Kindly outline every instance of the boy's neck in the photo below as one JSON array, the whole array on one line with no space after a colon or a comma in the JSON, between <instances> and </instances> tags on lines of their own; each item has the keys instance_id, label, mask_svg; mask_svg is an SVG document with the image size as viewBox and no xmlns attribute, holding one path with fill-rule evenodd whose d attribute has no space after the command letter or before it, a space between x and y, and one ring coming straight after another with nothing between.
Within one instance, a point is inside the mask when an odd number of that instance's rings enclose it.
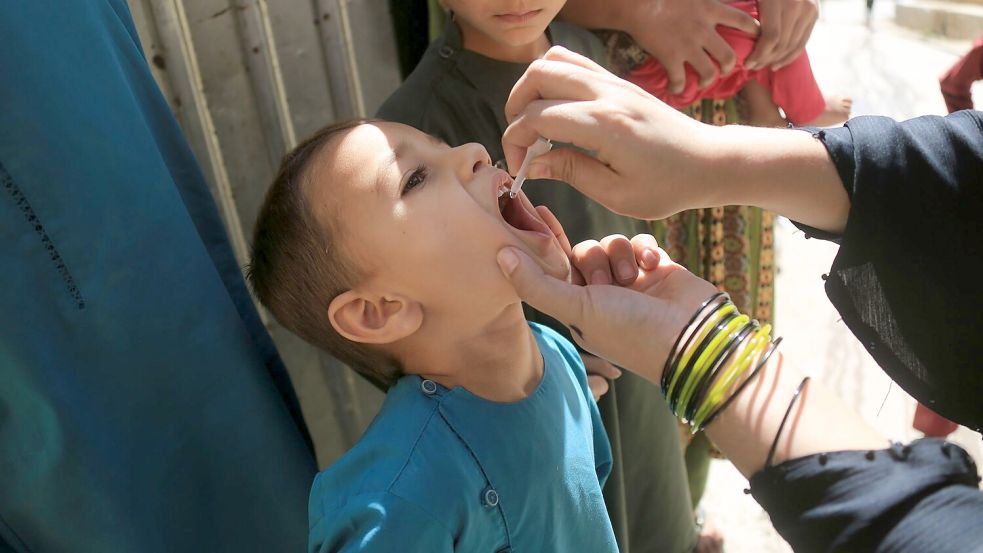
<instances>
[{"instance_id":1,"label":"boy's neck","mask_svg":"<svg viewBox=\"0 0 983 553\"><path fill-rule=\"evenodd\" d=\"M469 24L465 21L458 19L454 20L460 30L464 49L472 51L492 59L514 63L529 63L543 56L551 46L549 39L544 31L534 42L518 45L510 45L487 35Z\"/></svg>"},{"instance_id":2,"label":"boy's neck","mask_svg":"<svg viewBox=\"0 0 983 553\"><path fill-rule=\"evenodd\" d=\"M416 374L434 381L447 388L462 387L475 395L491 401L502 402L514 402L526 397L536 390L543 376L543 360L535 339L522 313L521 304L513 304L482 329L471 334L450 339L444 338L426 339L426 345L417 347L404 358L404 367L407 373Z\"/></svg>"}]
</instances>

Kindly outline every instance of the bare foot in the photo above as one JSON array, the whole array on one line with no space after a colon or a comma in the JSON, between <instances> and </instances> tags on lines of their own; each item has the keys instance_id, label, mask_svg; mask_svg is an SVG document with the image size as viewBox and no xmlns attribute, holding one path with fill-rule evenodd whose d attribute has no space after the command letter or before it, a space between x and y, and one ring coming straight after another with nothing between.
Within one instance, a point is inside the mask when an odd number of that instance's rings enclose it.
<instances>
[{"instance_id":1,"label":"bare foot","mask_svg":"<svg viewBox=\"0 0 983 553\"><path fill-rule=\"evenodd\" d=\"M696 546L694 548L693 553L723 553L723 536L717 527L711 521L706 520L703 524Z\"/></svg>"},{"instance_id":2,"label":"bare foot","mask_svg":"<svg viewBox=\"0 0 983 553\"><path fill-rule=\"evenodd\" d=\"M849 118L852 107L852 99L848 97L838 96L825 96L826 104L826 108L822 114L814 120L804 124L804 126L823 127L838 125L844 122Z\"/></svg>"}]
</instances>

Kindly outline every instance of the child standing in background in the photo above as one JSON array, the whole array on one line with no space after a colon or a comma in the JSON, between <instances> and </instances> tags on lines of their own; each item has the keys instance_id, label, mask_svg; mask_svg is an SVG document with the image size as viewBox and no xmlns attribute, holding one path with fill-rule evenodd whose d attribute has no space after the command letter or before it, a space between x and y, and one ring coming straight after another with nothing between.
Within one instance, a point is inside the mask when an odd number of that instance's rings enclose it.
<instances>
[{"instance_id":1,"label":"child standing in background","mask_svg":"<svg viewBox=\"0 0 983 553\"><path fill-rule=\"evenodd\" d=\"M504 106L512 87L529 65L552 45L561 45L603 64L607 51L597 38L586 30L554 20L565 0L546 0L517 10L514 1L445 0L444 5L452 12L442 37L434 41L401 87L383 104L376 116L404 123L441 138L453 147L474 141L483 145L496 163L505 161L500 139L506 127ZM598 403L612 447L613 459L612 472L604 489L605 500L620 551L661 551L679 553L691 551L699 538L692 511L684 463L675 424L658 388L626 371ZM523 189L533 203L546 205L560 220L573 243L617 233L632 236L647 229L646 223L614 214L569 187L546 181L530 181ZM566 335L566 328L541 315L527 311L527 316ZM583 354L589 373L592 365L606 361Z\"/></svg>"}]
</instances>

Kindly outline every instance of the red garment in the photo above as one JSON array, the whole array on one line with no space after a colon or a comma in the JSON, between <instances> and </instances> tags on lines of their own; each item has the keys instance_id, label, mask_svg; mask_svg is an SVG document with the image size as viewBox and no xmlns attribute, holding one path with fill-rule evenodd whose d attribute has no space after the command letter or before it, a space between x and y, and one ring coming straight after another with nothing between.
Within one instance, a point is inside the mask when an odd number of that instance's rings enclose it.
<instances>
[{"instance_id":1,"label":"red garment","mask_svg":"<svg viewBox=\"0 0 983 553\"><path fill-rule=\"evenodd\" d=\"M699 76L690 65L686 64L686 82L683 92L678 95L670 95L668 76L664 66L650 56L625 78L675 108L682 108L702 99L726 99L736 94L750 79L755 79L770 91L774 103L783 109L787 117L792 123L801 124L814 120L825 111L826 103L812 73L809 61L805 51L789 65L777 71L767 68L750 71L743 66L755 45L755 37L731 27L717 26L716 29L734 50L737 60L734 70L724 77L719 77L707 88L699 90ZM758 19L758 0L735 0L727 4L747 13Z\"/></svg>"},{"instance_id":2,"label":"red garment","mask_svg":"<svg viewBox=\"0 0 983 553\"><path fill-rule=\"evenodd\" d=\"M971 86L974 81L983 79L983 35L976 40L968 53L954 64L940 79L941 90L949 113L966 109L973 109L971 93Z\"/></svg>"}]
</instances>

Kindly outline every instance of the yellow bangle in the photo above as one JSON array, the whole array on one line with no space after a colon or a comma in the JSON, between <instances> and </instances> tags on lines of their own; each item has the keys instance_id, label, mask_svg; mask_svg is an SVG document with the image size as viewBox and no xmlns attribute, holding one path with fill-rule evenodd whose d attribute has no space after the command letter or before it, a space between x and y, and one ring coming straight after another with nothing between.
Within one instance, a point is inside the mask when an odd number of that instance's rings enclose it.
<instances>
[{"instance_id":1,"label":"yellow bangle","mask_svg":"<svg viewBox=\"0 0 983 553\"><path fill-rule=\"evenodd\" d=\"M729 322L710 342L697 359L691 373L683 384L678 404L677 413L682 414L686 412L688 403L699 382L713 364L707 361L716 360L721 348L729 337L749 322L750 318L746 315L739 315Z\"/></svg>"},{"instance_id":2,"label":"yellow bangle","mask_svg":"<svg viewBox=\"0 0 983 553\"><path fill-rule=\"evenodd\" d=\"M696 338L691 340L678 363L677 362L676 367L685 367L699 345L710 331L726 315L736 312L736 307L733 303L728 303L711 316L702 326ZM666 395L667 399L673 395L676 386L679 379L680 371L677 369L674 373L669 385Z\"/></svg>"},{"instance_id":3,"label":"yellow bangle","mask_svg":"<svg viewBox=\"0 0 983 553\"><path fill-rule=\"evenodd\" d=\"M709 396L716 383L720 381L725 368L729 366L744 351L758 333L760 326L756 320L752 320L734 332L732 340L729 336L716 359L712 361L708 376L699 384L694 393L699 395L693 399L698 402L687 407L685 419L691 422L695 420L696 415Z\"/></svg>"},{"instance_id":4,"label":"yellow bangle","mask_svg":"<svg viewBox=\"0 0 983 553\"><path fill-rule=\"evenodd\" d=\"M721 402L738 377L746 372L753 363L767 347L770 342L770 335L771 325L766 324L759 329L747 345L728 366L722 369L722 375L713 385L712 389L694 417L693 422L694 428L698 428L707 415Z\"/></svg>"}]
</instances>

